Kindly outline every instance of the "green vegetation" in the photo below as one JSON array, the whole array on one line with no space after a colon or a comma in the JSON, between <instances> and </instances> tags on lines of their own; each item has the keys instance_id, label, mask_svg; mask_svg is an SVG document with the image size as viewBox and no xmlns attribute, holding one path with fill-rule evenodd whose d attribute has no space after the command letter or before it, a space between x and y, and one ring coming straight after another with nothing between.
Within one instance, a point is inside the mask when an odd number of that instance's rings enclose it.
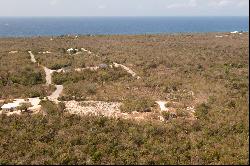
<instances>
[{"instance_id":1,"label":"green vegetation","mask_svg":"<svg viewBox=\"0 0 250 166\"><path fill-rule=\"evenodd\" d=\"M52 87L48 88L44 85L45 81L45 75L42 68L31 62L26 50L51 51L51 54L34 54L41 65L56 69L64 66L70 69L93 66L97 66L103 63L108 65L114 62L120 63L130 68L142 78L137 80L120 68L108 68L95 71L85 70L80 72L58 73L53 73L53 82L64 85L62 100L86 100L119 101L124 103L122 107L124 112L141 111L148 111L153 105L152 101L161 100L168 100L167 106L172 107L180 118L172 118L172 113L161 113L166 122L137 121L99 117L69 115L63 104L57 105L48 101L41 102L43 109L43 115L39 114L35 115L11 116L0 115L0 164L198 164L234 164L249 164L249 101L248 97L249 87L248 61L249 55L248 33L226 37L222 39L216 38L214 33L207 34L153 35L80 36L78 38L62 36L53 38L50 42L49 37L25 38L6 38L0 40L0 99L7 99L25 96L39 96L51 93ZM66 48L84 48L93 52L96 56L85 53L75 55L66 53ZM194 106L197 120L188 120L189 115L185 108L189 106ZM19 54L7 54L12 50L19 50Z\"/></svg>"},{"instance_id":2,"label":"green vegetation","mask_svg":"<svg viewBox=\"0 0 250 166\"><path fill-rule=\"evenodd\" d=\"M164 119L165 120L169 120L171 117L171 113L166 111L164 111L163 113L162 111L162 115Z\"/></svg>"},{"instance_id":3,"label":"green vegetation","mask_svg":"<svg viewBox=\"0 0 250 166\"><path fill-rule=\"evenodd\" d=\"M20 72L16 73L11 73L8 77L7 75L7 80L3 80L3 85L7 85L7 82L12 82L13 84L17 83L16 84L26 85L24 86L30 85L34 85L44 83L44 81L42 77L42 73L40 71L36 72L32 71L34 70L30 68L24 68L24 70Z\"/></svg>"},{"instance_id":4,"label":"green vegetation","mask_svg":"<svg viewBox=\"0 0 250 166\"><path fill-rule=\"evenodd\" d=\"M22 103L21 105L17 107L18 110L27 111L28 108L32 106L30 103Z\"/></svg>"},{"instance_id":5,"label":"green vegetation","mask_svg":"<svg viewBox=\"0 0 250 166\"><path fill-rule=\"evenodd\" d=\"M45 74L42 68L39 67L31 62L29 54L24 52L19 52L15 54L10 54L7 52L0 52L0 98L4 98L6 99L10 98L25 97L34 97L45 96L53 90L52 87L46 87L44 86L45 82Z\"/></svg>"},{"instance_id":6,"label":"green vegetation","mask_svg":"<svg viewBox=\"0 0 250 166\"><path fill-rule=\"evenodd\" d=\"M47 116L39 115L8 116L0 115L0 123L1 127L0 136L0 144L1 148L0 159L0 164L248 164L248 129L247 116L248 114L247 107L244 112L238 113L236 117L228 118L232 111L225 111L223 117L217 117L220 113L214 105L210 106L209 115L206 119L199 117L200 120L196 121L192 124L188 121L175 119L166 124L162 123L151 123L143 122L137 123L132 121L111 119L103 117L89 116L80 117L75 115L69 115L63 111L64 107L56 105L48 101L42 101L42 106ZM219 123L215 122L219 119Z\"/></svg>"},{"instance_id":7,"label":"green vegetation","mask_svg":"<svg viewBox=\"0 0 250 166\"><path fill-rule=\"evenodd\" d=\"M87 96L94 100L98 100L117 101L121 100L123 97L121 90L126 90L126 86L129 82L133 82L135 79L129 74L120 67L116 68L112 68L108 67L103 69L93 70L88 69L78 72L79 71L74 71L63 73L64 72L58 73L53 73L53 81L57 84L64 84L64 95L60 98L63 100L69 100L73 99L80 100L84 100ZM109 95L109 93L115 93L115 95Z\"/></svg>"},{"instance_id":8,"label":"green vegetation","mask_svg":"<svg viewBox=\"0 0 250 166\"><path fill-rule=\"evenodd\" d=\"M36 53L35 55L39 63L51 69L58 70L56 69L65 68L71 69L78 68L82 68L86 66L95 66L100 64L101 62L101 60L94 56L90 56L90 55L84 52L80 54L69 54L62 51L62 47L61 49L52 51L52 53L48 54L40 54Z\"/></svg>"},{"instance_id":9,"label":"green vegetation","mask_svg":"<svg viewBox=\"0 0 250 166\"><path fill-rule=\"evenodd\" d=\"M125 99L122 106L121 105L121 110L124 112L131 112L135 111L140 112L149 112L153 109L150 107L153 107L155 102L152 100L145 98L140 98L130 97L132 98Z\"/></svg>"},{"instance_id":10,"label":"green vegetation","mask_svg":"<svg viewBox=\"0 0 250 166\"><path fill-rule=\"evenodd\" d=\"M127 72L120 68L107 68L105 69L99 69L95 71L88 69L84 70L80 72L76 71L66 72L67 73L60 72L62 73L54 73L53 76L53 82L57 84L71 83L71 82L75 83L82 80L86 80L92 82L98 83L100 84L104 82L117 81L127 80L131 79L131 74L130 76Z\"/></svg>"}]
</instances>

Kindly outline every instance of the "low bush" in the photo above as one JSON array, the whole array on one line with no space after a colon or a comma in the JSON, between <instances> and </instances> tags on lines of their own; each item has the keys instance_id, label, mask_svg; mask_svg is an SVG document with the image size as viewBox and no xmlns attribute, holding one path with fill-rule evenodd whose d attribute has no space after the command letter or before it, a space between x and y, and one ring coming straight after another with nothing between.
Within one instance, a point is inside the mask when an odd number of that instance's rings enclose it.
<instances>
[{"instance_id":1,"label":"low bush","mask_svg":"<svg viewBox=\"0 0 250 166\"><path fill-rule=\"evenodd\" d=\"M127 98L127 99L123 101L123 105L121 106L121 110L124 112L131 112L135 111L140 112L150 112L152 108L150 108L154 106L154 101L147 98L137 98L133 97L131 98Z\"/></svg>"},{"instance_id":2,"label":"low bush","mask_svg":"<svg viewBox=\"0 0 250 166\"><path fill-rule=\"evenodd\" d=\"M26 103L21 103L21 105L17 107L17 109L23 111L27 111L28 108L32 106L31 103L28 103L24 102Z\"/></svg>"},{"instance_id":3,"label":"low bush","mask_svg":"<svg viewBox=\"0 0 250 166\"><path fill-rule=\"evenodd\" d=\"M68 82L73 82L73 83L77 82L81 80L84 80L85 78L84 74L77 72L67 72L65 73L61 72L59 73L55 72L54 74L53 72L52 78L54 83L58 85L61 85Z\"/></svg>"},{"instance_id":4,"label":"low bush","mask_svg":"<svg viewBox=\"0 0 250 166\"><path fill-rule=\"evenodd\" d=\"M86 91L87 94L90 95L96 94L97 88L96 90L96 85L94 84L88 83L90 84L85 85L84 87Z\"/></svg>"},{"instance_id":5,"label":"low bush","mask_svg":"<svg viewBox=\"0 0 250 166\"><path fill-rule=\"evenodd\" d=\"M44 78L43 80L42 73L39 71L37 71L37 72L30 68L25 68L24 70L14 73L11 74L9 78L9 79L12 83L16 83L27 86L28 85L35 85L39 84L44 83Z\"/></svg>"},{"instance_id":6,"label":"low bush","mask_svg":"<svg viewBox=\"0 0 250 166\"><path fill-rule=\"evenodd\" d=\"M176 113L177 117L188 117L189 115L189 114L185 109L179 108L176 110Z\"/></svg>"},{"instance_id":7,"label":"low bush","mask_svg":"<svg viewBox=\"0 0 250 166\"><path fill-rule=\"evenodd\" d=\"M170 112L166 111L164 111L161 113L164 119L165 120L169 120L170 118Z\"/></svg>"},{"instance_id":8,"label":"low bush","mask_svg":"<svg viewBox=\"0 0 250 166\"><path fill-rule=\"evenodd\" d=\"M210 109L209 105L205 103L203 103L198 106L197 107L195 113L195 115L199 118L206 118L207 114L209 113L209 109Z\"/></svg>"}]
</instances>

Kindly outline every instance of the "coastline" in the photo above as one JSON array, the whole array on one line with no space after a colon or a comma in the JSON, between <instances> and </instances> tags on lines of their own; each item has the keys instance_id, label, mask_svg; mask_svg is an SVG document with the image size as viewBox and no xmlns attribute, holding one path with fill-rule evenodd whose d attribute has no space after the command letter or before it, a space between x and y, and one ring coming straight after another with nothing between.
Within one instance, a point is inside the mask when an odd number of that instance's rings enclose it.
<instances>
[{"instance_id":1,"label":"coastline","mask_svg":"<svg viewBox=\"0 0 250 166\"><path fill-rule=\"evenodd\" d=\"M207 16L193 17L189 16L167 17L159 17L155 16L153 17L0 17L0 37L21 37L44 36L57 36L70 34L77 35L133 35L156 34L168 34L191 33L206 33L231 32L236 30L245 32L249 30L249 16L228 16L224 17L214 16Z\"/></svg>"},{"instance_id":2,"label":"coastline","mask_svg":"<svg viewBox=\"0 0 250 166\"><path fill-rule=\"evenodd\" d=\"M111 37L128 36L126 37L145 36L177 36L194 35L223 35L232 33L229 31L224 31L226 32L186 32L170 33L172 32L166 33L154 33L136 34L72 34L54 35L42 35L24 36L0 36L0 39L24 39L41 38L52 38L69 37L106 37L110 36ZM249 34L249 31L239 31L239 33Z\"/></svg>"}]
</instances>

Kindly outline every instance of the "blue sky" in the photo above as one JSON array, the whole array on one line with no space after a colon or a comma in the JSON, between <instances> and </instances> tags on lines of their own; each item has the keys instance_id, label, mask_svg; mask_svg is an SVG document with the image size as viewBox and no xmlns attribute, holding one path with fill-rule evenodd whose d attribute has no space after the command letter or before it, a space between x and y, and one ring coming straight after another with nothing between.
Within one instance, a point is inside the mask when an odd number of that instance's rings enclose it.
<instances>
[{"instance_id":1,"label":"blue sky","mask_svg":"<svg viewBox=\"0 0 250 166\"><path fill-rule=\"evenodd\" d=\"M249 0L0 0L0 16L249 16Z\"/></svg>"}]
</instances>

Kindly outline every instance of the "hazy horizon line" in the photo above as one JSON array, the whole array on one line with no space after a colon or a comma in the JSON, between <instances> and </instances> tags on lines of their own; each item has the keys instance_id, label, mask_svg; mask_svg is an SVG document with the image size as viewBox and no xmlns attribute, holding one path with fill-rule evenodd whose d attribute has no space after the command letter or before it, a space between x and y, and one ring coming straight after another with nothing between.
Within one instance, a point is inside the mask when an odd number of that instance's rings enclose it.
<instances>
[{"instance_id":1,"label":"hazy horizon line","mask_svg":"<svg viewBox=\"0 0 250 166\"><path fill-rule=\"evenodd\" d=\"M0 16L0 18L7 17L19 18L22 17L31 17L29 18L34 17L52 17L50 18L55 17L250 17L247 15L230 15L232 16L227 15L223 16L217 15L209 15L199 16L195 15L193 16Z\"/></svg>"}]
</instances>

